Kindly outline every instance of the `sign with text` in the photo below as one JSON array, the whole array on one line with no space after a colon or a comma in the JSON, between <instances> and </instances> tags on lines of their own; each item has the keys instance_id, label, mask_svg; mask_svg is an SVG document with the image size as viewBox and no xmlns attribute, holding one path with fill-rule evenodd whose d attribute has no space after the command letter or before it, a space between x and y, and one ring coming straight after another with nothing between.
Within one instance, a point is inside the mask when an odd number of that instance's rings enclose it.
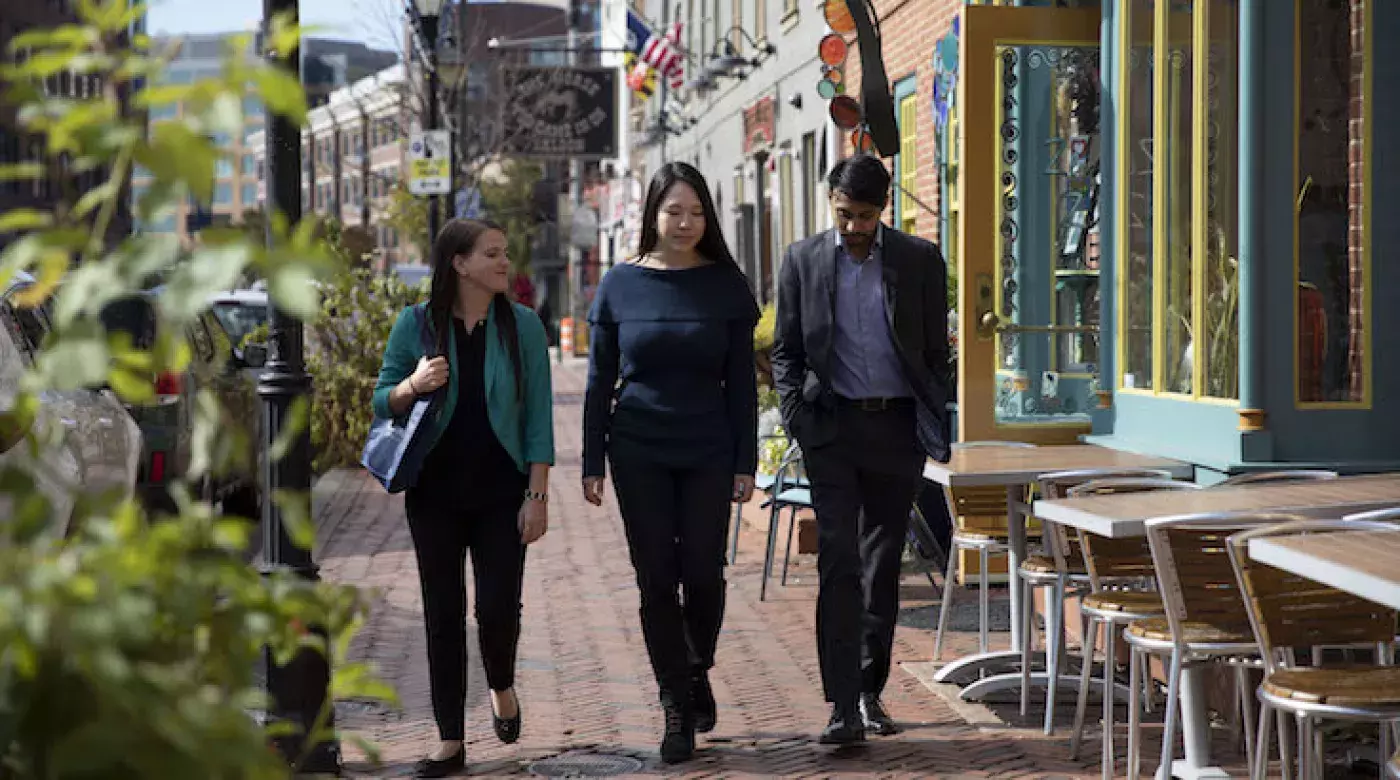
<instances>
[{"instance_id":1,"label":"sign with text","mask_svg":"<svg viewBox=\"0 0 1400 780\"><path fill-rule=\"evenodd\" d=\"M503 154L545 158L612 158L618 155L617 97L618 73L614 68L516 67L504 71L504 91L512 98L505 110L503 137Z\"/></svg>"},{"instance_id":2,"label":"sign with text","mask_svg":"<svg viewBox=\"0 0 1400 780\"><path fill-rule=\"evenodd\" d=\"M411 133L409 148L410 165L409 192L416 196L448 195L451 191L451 134L446 129Z\"/></svg>"}]
</instances>

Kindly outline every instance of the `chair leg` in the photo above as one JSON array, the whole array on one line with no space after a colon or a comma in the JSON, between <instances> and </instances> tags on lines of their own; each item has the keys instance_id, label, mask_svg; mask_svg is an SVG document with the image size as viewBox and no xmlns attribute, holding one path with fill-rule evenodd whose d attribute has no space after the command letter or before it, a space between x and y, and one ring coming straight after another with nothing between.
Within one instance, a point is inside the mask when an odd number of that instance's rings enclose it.
<instances>
[{"instance_id":1,"label":"chair leg","mask_svg":"<svg viewBox=\"0 0 1400 780\"><path fill-rule=\"evenodd\" d=\"M766 600L766 592L768 581L771 576L776 549L776 539L780 512L780 508L775 499L771 509L766 544L765 557L762 574L760 601Z\"/></svg>"},{"instance_id":2,"label":"chair leg","mask_svg":"<svg viewBox=\"0 0 1400 780\"><path fill-rule=\"evenodd\" d=\"M788 533L781 579L781 584L786 587L793 539L796 525L796 518L798 511L798 507L794 505L791 509L788 528Z\"/></svg>"},{"instance_id":3,"label":"chair leg","mask_svg":"<svg viewBox=\"0 0 1400 780\"><path fill-rule=\"evenodd\" d=\"M1138 648L1130 646L1129 688L1130 692L1128 713L1129 717L1128 730L1127 772L1128 780L1138 780L1140 771L1141 723L1141 698L1139 693L1141 681L1144 654Z\"/></svg>"},{"instance_id":4,"label":"chair leg","mask_svg":"<svg viewBox=\"0 0 1400 780\"><path fill-rule=\"evenodd\" d=\"M1116 643L1119 626L1115 623L1105 622L1105 658L1103 670L1103 685L1102 700L1103 704L1102 751L1102 777L1106 780L1112 780L1116 763L1114 746L1115 700L1115 675Z\"/></svg>"},{"instance_id":5,"label":"chair leg","mask_svg":"<svg viewBox=\"0 0 1400 780\"><path fill-rule=\"evenodd\" d=\"M1020 713L1022 718L1028 717L1032 659L1035 616L1034 601L1035 587L1027 580L1022 590L1022 613L1024 617L1022 632L1021 687L1020 694Z\"/></svg>"},{"instance_id":6,"label":"chair leg","mask_svg":"<svg viewBox=\"0 0 1400 780\"><path fill-rule=\"evenodd\" d=\"M1156 775L1159 780L1170 780L1175 753L1176 728L1179 716L1179 701L1184 657L1174 649L1171 656L1168 674L1168 694L1164 716L1164 724L1161 760Z\"/></svg>"},{"instance_id":7,"label":"chair leg","mask_svg":"<svg viewBox=\"0 0 1400 780\"><path fill-rule=\"evenodd\" d=\"M1389 773L1386 767L1386 764L1392 755L1391 722L1387 721L1382 721L1378 724L1379 728L1379 744L1381 768L1381 778L1387 777Z\"/></svg>"},{"instance_id":8,"label":"chair leg","mask_svg":"<svg viewBox=\"0 0 1400 780\"><path fill-rule=\"evenodd\" d=\"M1277 726L1279 733L1280 756L1282 776L1286 778L1295 777L1295 760L1297 756L1294 747L1292 725L1287 713L1280 710L1276 714Z\"/></svg>"},{"instance_id":9,"label":"chair leg","mask_svg":"<svg viewBox=\"0 0 1400 780\"><path fill-rule=\"evenodd\" d=\"M737 561L737 550L742 521L742 504L736 503L733 518L733 527L731 530L731 537L729 559L730 566Z\"/></svg>"},{"instance_id":10,"label":"chair leg","mask_svg":"<svg viewBox=\"0 0 1400 780\"><path fill-rule=\"evenodd\" d=\"M939 621L935 636L934 661L941 660L944 638L951 609L957 574L957 565L960 549L955 542L951 548L947 561L945 577L942 591Z\"/></svg>"},{"instance_id":11,"label":"chair leg","mask_svg":"<svg viewBox=\"0 0 1400 780\"><path fill-rule=\"evenodd\" d=\"M1267 703L1261 702L1259 714L1257 743L1258 747L1253 761L1250 765L1251 775L1251 780L1267 780L1267 771L1269 762L1270 746L1274 714L1272 709ZM1283 754L1282 746L1279 753Z\"/></svg>"},{"instance_id":12,"label":"chair leg","mask_svg":"<svg viewBox=\"0 0 1400 780\"><path fill-rule=\"evenodd\" d=\"M1065 590L1064 577L1059 577L1053 587L1047 620L1046 633L1047 654L1046 658L1047 678L1046 706L1044 724L1044 733L1047 737L1053 734L1059 676L1064 666L1063 662L1066 642L1065 629L1065 610L1064 606Z\"/></svg>"},{"instance_id":13,"label":"chair leg","mask_svg":"<svg viewBox=\"0 0 1400 780\"><path fill-rule=\"evenodd\" d=\"M1320 774L1315 771L1316 761L1316 742L1314 736L1315 729L1313 720L1300 713L1295 717L1298 725L1298 739L1300 751L1299 762L1299 775L1302 780L1321 780Z\"/></svg>"},{"instance_id":14,"label":"chair leg","mask_svg":"<svg viewBox=\"0 0 1400 780\"><path fill-rule=\"evenodd\" d=\"M979 631L979 651L984 654L989 652L990 577L989 568L989 549L983 545L980 550L979 597L980 608Z\"/></svg>"},{"instance_id":15,"label":"chair leg","mask_svg":"<svg viewBox=\"0 0 1400 780\"><path fill-rule=\"evenodd\" d=\"M1089 692L1091 685L1092 669L1095 647L1097 643L1097 620L1086 615L1083 619L1082 668L1069 756L1072 760L1078 758L1086 716Z\"/></svg>"},{"instance_id":16,"label":"chair leg","mask_svg":"<svg viewBox=\"0 0 1400 780\"><path fill-rule=\"evenodd\" d=\"M1248 767L1252 766L1255 752L1261 748L1255 740L1253 701L1253 692L1250 685L1250 677L1248 668L1241 666L1236 666L1236 684L1240 703L1242 726L1244 734L1244 750Z\"/></svg>"}]
</instances>

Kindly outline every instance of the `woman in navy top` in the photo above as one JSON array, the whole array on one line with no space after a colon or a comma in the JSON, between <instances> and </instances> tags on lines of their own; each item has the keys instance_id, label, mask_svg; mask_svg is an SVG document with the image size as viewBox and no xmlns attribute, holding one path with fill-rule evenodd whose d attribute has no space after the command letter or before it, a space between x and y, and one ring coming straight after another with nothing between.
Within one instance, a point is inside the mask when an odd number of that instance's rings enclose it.
<instances>
[{"instance_id":1,"label":"woman in navy top","mask_svg":"<svg viewBox=\"0 0 1400 780\"><path fill-rule=\"evenodd\" d=\"M747 502L753 494L757 455L757 399L752 336L759 312L746 281L726 246L706 181L694 167L673 162L657 171L646 196L639 256L610 270L601 280L591 311L590 367L584 414L584 493L590 504L601 505L605 462L609 461L640 592L642 628L666 717L660 755L668 763L684 762L693 754L696 731L707 732L715 726L716 706L706 673L712 666L725 603L724 550L730 501Z\"/></svg>"}]
</instances>

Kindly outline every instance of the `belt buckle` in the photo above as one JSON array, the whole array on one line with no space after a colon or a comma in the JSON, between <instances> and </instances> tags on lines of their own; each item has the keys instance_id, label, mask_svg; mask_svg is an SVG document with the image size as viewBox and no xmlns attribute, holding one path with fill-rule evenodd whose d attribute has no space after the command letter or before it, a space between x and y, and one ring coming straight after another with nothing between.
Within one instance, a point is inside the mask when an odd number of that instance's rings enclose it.
<instances>
[{"instance_id":1,"label":"belt buckle","mask_svg":"<svg viewBox=\"0 0 1400 780\"><path fill-rule=\"evenodd\" d=\"M862 411L871 412L875 412L884 411L887 406L887 400L882 398L866 398L861 400L861 407Z\"/></svg>"}]
</instances>

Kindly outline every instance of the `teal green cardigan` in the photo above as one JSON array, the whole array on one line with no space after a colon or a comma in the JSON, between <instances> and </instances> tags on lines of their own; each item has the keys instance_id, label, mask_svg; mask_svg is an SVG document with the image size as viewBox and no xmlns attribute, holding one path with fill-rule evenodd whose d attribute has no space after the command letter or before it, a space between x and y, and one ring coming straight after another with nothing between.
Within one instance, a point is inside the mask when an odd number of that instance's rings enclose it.
<instances>
[{"instance_id":1,"label":"teal green cardigan","mask_svg":"<svg viewBox=\"0 0 1400 780\"><path fill-rule=\"evenodd\" d=\"M487 318L487 349L485 359L485 386L489 421L496 436L522 473L528 473L529 464L554 464L552 383L546 330L538 316L528 307L513 303L522 365L523 403L518 399L509 354L498 335L493 302ZM373 411L381 419L393 418L388 402L391 391L413 373L424 354L415 308L427 304L419 304L402 310L390 334L373 399ZM456 406L459 371L454 330L448 332L449 380L439 414L430 422L429 440L434 447L447 427Z\"/></svg>"}]
</instances>

